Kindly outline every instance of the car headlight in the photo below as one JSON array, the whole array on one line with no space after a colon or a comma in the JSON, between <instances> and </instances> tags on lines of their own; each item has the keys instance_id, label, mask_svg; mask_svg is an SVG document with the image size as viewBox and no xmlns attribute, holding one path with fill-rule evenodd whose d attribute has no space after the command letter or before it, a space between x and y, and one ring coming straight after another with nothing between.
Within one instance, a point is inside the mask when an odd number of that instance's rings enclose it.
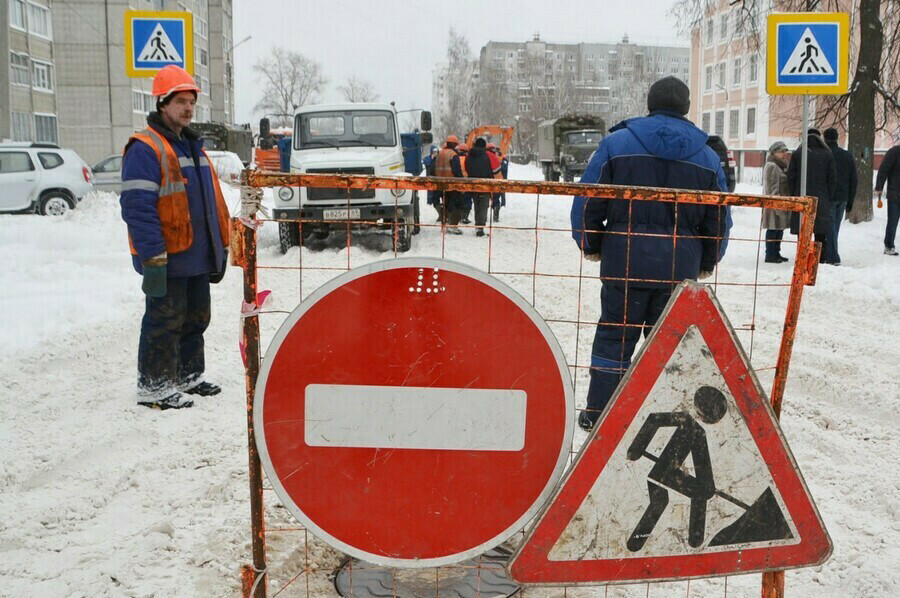
<instances>
[{"instance_id":1,"label":"car headlight","mask_svg":"<svg viewBox=\"0 0 900 598\"><path fill-rule=\"evenodd\" d=\"M293 188L289 187L281 187L278 191L278 198L284 201L288 201L292 199L294 194Z\"/></svg>"},{"instance_id":2,"label":"car headlight","mask_svg":"<svg viewBox=\"0 0 900 598\"><path fill-rule=\"evenodd\" d=\"M563 154L562 157L563 161L575 161L575 159L574 155L568 154Z\"/></svg>"}]
</instances>

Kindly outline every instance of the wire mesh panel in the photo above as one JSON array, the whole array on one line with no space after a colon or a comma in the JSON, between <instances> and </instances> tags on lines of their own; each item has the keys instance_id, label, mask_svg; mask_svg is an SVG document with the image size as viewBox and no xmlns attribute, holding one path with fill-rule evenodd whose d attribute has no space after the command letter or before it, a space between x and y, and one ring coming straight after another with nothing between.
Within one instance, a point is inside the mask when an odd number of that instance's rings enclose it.
<instances>
[{"instance_id":1,"label":"wire mesh panel","mask_svg":"<svg viewBox=\"0 0 900 598\"><path fill-rule=\"evenodd\" d=\"M591 185L462 179L336 175L291 175L247 171L244 176L244 214L235 226L242 239L235 248L235 260L245 271L245 311L243 339L247 369L253 541L253 565L244 568L244 595L273 596L371 595L388 596L452 596L509 595L497 563L524 538L520 531L488 558L412 572L352 561L310 533L291 516L267 483L254 490L261 477L253 436L252 407L260 359L288 315L303 300L333 278L356 267L402 255L445 258L478 268L512 288L545 319L562 349L575 391L576 419L584 408L592 367L592 345L600 316L601 278L599 264L585 259L575 242L579 235L595 232L620 235L638 247L642 239L661 235L629 226L623 231L573 231L570 216L573 194L621 201L630 209L647 201L665 202L676 221L687 206L729 206L734 224L729 233L709 236L696 232L671 234L664 240L675 248L696 238L715 243L718 251L727 240L727 249L707 283L713 288L775 409L779 410L804 285L814 283L818 247L811 240L815 200ZM381 188L415 190L420 200L417 228L388 214L381 222L353 220L351 212L341 221L291 220L280 218L272 189L280 185L343 189L348 198L354 190ZM522 588L522 596L759 596L760 576L745 575L700 580L571 588ZM423 201L428 191L506 193L506 204L497 214L491 209L481 237L475 224L460 224L461 235L450 234L445 217ZM800 236L783 241L791 264L768 267L764 262L765 244L760 211L764 206L804 213ZM638 347L647 323L628 324L627 313L622 321L608 324L623 334L635 328ZM585 441L587 433L577 429L569 454L573 457ZM283 242L285 231L296 225L296 244ZM673 288L680 280L674 275L653 282ZM627 268L621 284L627 289L636 288ZM460 325L465 326L465 313L479 306L460 305ZM257 213L259 206L274 208L268 216ZM395 341L391 339L370 339L374 343Z\"/></svg>"}]
</instances>

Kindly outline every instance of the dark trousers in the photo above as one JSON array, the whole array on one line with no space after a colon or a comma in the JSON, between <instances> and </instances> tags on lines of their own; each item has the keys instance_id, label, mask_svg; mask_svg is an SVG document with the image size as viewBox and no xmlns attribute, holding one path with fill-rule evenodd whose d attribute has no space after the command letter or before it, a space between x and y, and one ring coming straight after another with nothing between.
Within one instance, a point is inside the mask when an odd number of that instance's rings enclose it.
<instances>
[{"instance_id":1,"label":"dark trousers","mask_svg":"<svg viewBox=\"0 0 900 598\"><path fill-rule=\"evenodd\" d=\"M199 276L171 278L167 279L167 294L160 298L146 297L145 314L142 321L138 355L138 386L151 392L175 385L190 383L201 376L205 368L203 334L210 323L210 291L209 274Z\"/></svg>"},{"instance_id":2,"label":"dark trousers","mask_svg":"<svg viewBox=\"0 0 900 598\"><path fill-rule=\"evenodd\" d=\"M605 408L631 363L631 358L642 331L646 337L661 314L671 295L670 288L627 288L627 322L626 317L626 287L603 283L601 290L601 316L595 334L592 350L589 387L587 399L588 412L594 422Z\"/></svg>"},{"instance_id":3,"label":"dark trousers","mask_svg":"<svg viewBox=\"0 0 900 598\"><path fill-rule=\"evenodd\" d=\"M895 248L895 242L896 232L900 218L900 200L888 200L887 204L888 216L885 234L884 243L886 248Z\"/></svg>"},{"instance_id":4,"label":"dark trousers","mask_svg":"<svg viewBox=\"0 0 900 598\"><path fill-rule=\"evenodd\" d=\"M814 233L814 241L822 243L822 250L819 262L822 263L831 263L830 257L832 252L833 235L828 233Z\"/></svg>"},{"instance_id":5,"label":"dark trousers","mask_svg":"<svg viewBox=\"0 0 900 598\"><path fill-rule=\"evenodd\" d=\"M840 228L847 206L847 202L832 202L830 206L832 221L832 230L829 236L830 240L830 253L826 261L832 263L836 263L841 261L838 248L838 241Z\"/></svg>"},{"instance_id":6,"label":"dark trousers","mask_svg":"<svg viewBox=\"0 0 900 598\"><path fill-rule=\"evenodd\" d=\"M773 257L780 256L781 244L784 234L784 230L780 229L767 229L765 235L766 242L765 245L765 253L766 257Z\"/></svg>"},{"instance_id":7,"label":"dark trousers","mask_svg":"<svg viewBox=\"0 0 900 598\"><path fill-rule=\"evenodd\" d=\"M487 215L490 202L490 194L486 193L473 193L472 197L474 205L476 227L483 228L487 222Z\"/></svg>"}]
</instances>

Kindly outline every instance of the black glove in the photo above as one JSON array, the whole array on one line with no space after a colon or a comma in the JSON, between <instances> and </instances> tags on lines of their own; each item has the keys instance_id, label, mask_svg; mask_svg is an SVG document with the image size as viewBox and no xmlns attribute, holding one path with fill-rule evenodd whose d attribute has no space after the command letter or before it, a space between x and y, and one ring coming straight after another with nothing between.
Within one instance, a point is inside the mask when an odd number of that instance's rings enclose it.
<instances>
[{"instance_id":1,"label":"black glove","mask_svg":"<svg viewBox=\"0 0 900 598\"><path fill-rule=\"evenodd\" d=\"M223 262L219 271L211 274L209 279L211 284L218 284L224 277L228 261L228 256L226 251L225 253L225 259Z\"/></svg>"},{"instance_id":2,"label":"black glove","mask_svg":"<svg viewBox=\"0 0 900 598\"><path fill-rule=\"evenodd\" d=\"M143 267L143 275L142 290L148 297L157 298L164 297L167 292L167 257L165 253L146 260L142 263Z\"/></svg>"}]
</instances>

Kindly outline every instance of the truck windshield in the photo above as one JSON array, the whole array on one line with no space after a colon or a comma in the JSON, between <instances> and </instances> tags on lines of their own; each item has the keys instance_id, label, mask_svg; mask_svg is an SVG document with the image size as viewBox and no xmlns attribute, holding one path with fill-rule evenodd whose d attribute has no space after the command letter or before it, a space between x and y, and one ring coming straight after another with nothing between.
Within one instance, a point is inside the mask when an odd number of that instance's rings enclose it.
<instances>
[{"instance_id":1,"label":"truck windshield","mask_svg":"<svg viewBox=\"0 0 900 598\"><path fill-rule=\"evenodd\" d=\"M295 136L295 149L302 149L326 146L342 147L379 146L396 146L396 140L394 116L390 111L376 111L372 110L358 111L343 111L320 112L301 114L296 117L295 130L301 133Z\"/></svg>"},{"instance_id":2,"label":"truck windshield","mask_svg":"<svg viewBox=\"0 0 900 598\"><path fill-rule=\"evenodd\" d=\"M602 139L602 134L598 131L577 131L573 132L567 133L565 142L571 144L594 144L599 143Z\"/></svg>"}]
</instances>

